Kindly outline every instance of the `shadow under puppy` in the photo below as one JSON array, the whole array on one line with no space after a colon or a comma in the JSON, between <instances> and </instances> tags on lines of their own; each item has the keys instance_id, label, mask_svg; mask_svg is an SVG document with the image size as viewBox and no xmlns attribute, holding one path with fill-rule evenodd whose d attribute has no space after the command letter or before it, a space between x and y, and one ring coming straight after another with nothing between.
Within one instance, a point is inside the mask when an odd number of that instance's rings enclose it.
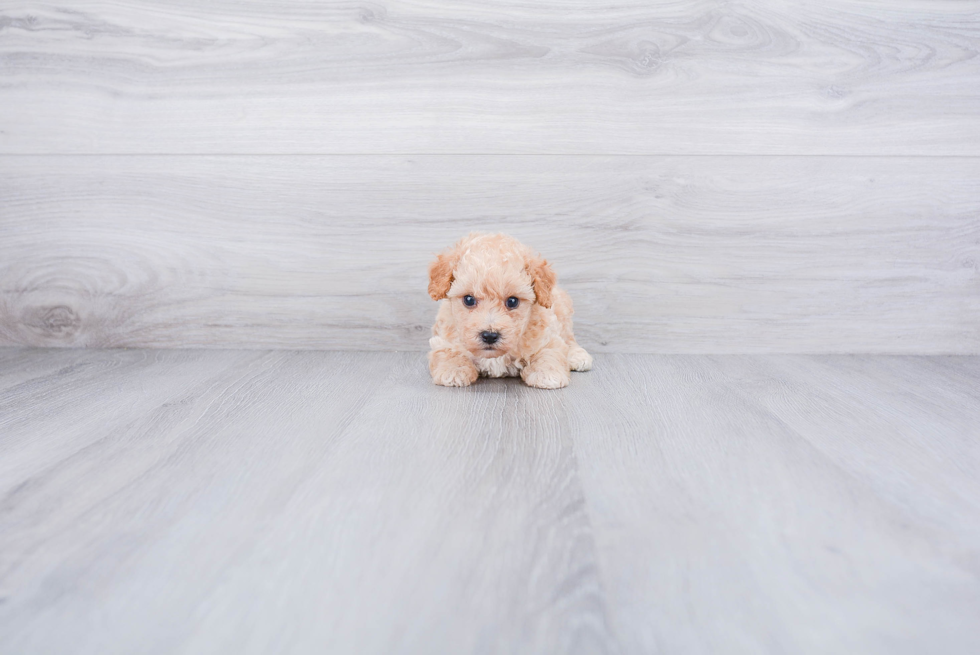
<instances>
[{"instance_id":1,"label":"shadow under puppy","mask_svg":"<svg viewBox=\"0 0 980 655\"><path fill-rule=\"evenodd\" d=\"M529 248L508 235L472 233L439 255L429 268L429 295L441 302L430 342L429 367L434 383L445 386L468 386L480 375L492 377L520 376L528 386L551 389L569 385L571 370L586 371L592 367L592 357L576 343L572 329L572 301L566 292L556 286L556 275L548 263Z\"/></svg>"}]
</instances>

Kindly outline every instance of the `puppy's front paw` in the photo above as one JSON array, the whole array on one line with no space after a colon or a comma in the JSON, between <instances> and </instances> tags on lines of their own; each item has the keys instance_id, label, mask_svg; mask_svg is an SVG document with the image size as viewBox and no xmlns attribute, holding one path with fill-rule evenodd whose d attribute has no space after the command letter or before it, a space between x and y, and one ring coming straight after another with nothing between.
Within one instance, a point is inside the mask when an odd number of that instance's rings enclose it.
<instances>
[{"instance_id":1,"label":"puppy's front paw","mask_svg":"<svg viewBox=\"0 0 980 655\"><path fill-rule=\"evenodd\" d=\"M545 389L554 389L566 387L570 381L569 372L558 369L545 368L539 369L531 368L527 368L522 371L522 376L526 384L533 387Z\"/></svg>"},{"instance_id":2,"label":"puppy's front paw","mask_svg":"<svg viewBox=\"0 0 980 655\"><path fill-rule=\"evenodd\" d=\"M478 376L478 371L476 367L470 364L461 366L447 363L437 367L432 372L432 378L434 383L441 386L458 387L468 386L477 380Z\"/></svg>"},{"instance_id":3,"label":"puppy's front paw","mask_svg":"<svg viewBox=\"0 0 980 655\"><path fill-rule=\"evenodd\" d=\"M593 363L593 358L589 353L579 346L574 346L569 350L568 359L571 370L583 372L591 370Z\"/></svg>"}]
</instances>

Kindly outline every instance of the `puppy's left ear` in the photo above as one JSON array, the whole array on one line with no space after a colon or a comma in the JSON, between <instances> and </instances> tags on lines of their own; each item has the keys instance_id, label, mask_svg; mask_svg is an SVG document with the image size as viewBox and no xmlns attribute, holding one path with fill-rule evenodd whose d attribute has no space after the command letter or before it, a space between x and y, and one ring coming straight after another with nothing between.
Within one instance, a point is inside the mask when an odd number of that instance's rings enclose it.
<instances>
[{"instance_id":1,"label":"puppy's left ear","mask_svg":"<svg viewBox=\"0 0 980 655\"><path fill-rule=\"evenodd\" d=\"M439 255L435 261L430 264L429 269L429 279L428 292L432 299L437 301L446 298L452 284L453 278L453 273L456 263L456 250L454 249Z\"/></svg>"},{"instance_id":2,"label":"puppy's left ear","mask_svg":"<svg viewBox=\"0 0 980 655\"><path fill-rule=\"evenodd\" d=\"M528 261L527 270L532 278L533 287L535 295L535 302L540 305L546 308L551 308L552 304L552 300L551 296L552 290L556 283L556 275L548 262L541 257L535 257Z\"/></svg>"}]
</instances>

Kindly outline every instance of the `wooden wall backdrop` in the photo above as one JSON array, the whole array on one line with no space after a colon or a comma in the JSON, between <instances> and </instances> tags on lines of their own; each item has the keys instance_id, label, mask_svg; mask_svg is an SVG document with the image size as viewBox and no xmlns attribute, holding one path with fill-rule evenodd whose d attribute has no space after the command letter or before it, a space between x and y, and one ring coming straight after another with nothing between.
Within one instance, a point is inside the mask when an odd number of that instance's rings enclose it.
<instances>
[{"instance_id":1,"label":"wooden wall backdrop","mask_svg":"<svg viewBox=\"0 0 980 655\"><path fill-rule=\"evenodd\" d=\"M472 229L509 231L549 256L576 301L580 341L598 352L805 352L980 353L980 2L902 0L879 2L532 0L317 2L300 0L119 2L7 3L0 6L0 345L424 349L435 306L424 293L426 263L436 251Z\"/></svg>"}]
</instances>

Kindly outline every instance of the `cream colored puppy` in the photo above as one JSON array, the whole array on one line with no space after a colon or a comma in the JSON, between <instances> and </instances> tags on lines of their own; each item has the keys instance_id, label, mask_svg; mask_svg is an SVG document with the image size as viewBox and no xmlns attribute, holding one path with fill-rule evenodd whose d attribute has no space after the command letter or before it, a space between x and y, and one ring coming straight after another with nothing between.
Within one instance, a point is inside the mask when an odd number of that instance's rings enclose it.
<instances>
[{"instance_id":1,"label":"cream colored puppy","mask_svg":"<svg viewBox=\"0 0 980 655\"><path fill-rule=\"evenodd\" d=\"M429 295L441 303L430 340L429 367L435 385L468 386L481 375L492 377L520 376L530 386L549 389L566 387L570 380L570 370L587 371L592 367L592 357L576 343L572 329L572 303L569 295L556 286L556 276L549 264L530 249L508 235L472 233L440 255L429 267Z\"/></svg>"}]
</instances>

